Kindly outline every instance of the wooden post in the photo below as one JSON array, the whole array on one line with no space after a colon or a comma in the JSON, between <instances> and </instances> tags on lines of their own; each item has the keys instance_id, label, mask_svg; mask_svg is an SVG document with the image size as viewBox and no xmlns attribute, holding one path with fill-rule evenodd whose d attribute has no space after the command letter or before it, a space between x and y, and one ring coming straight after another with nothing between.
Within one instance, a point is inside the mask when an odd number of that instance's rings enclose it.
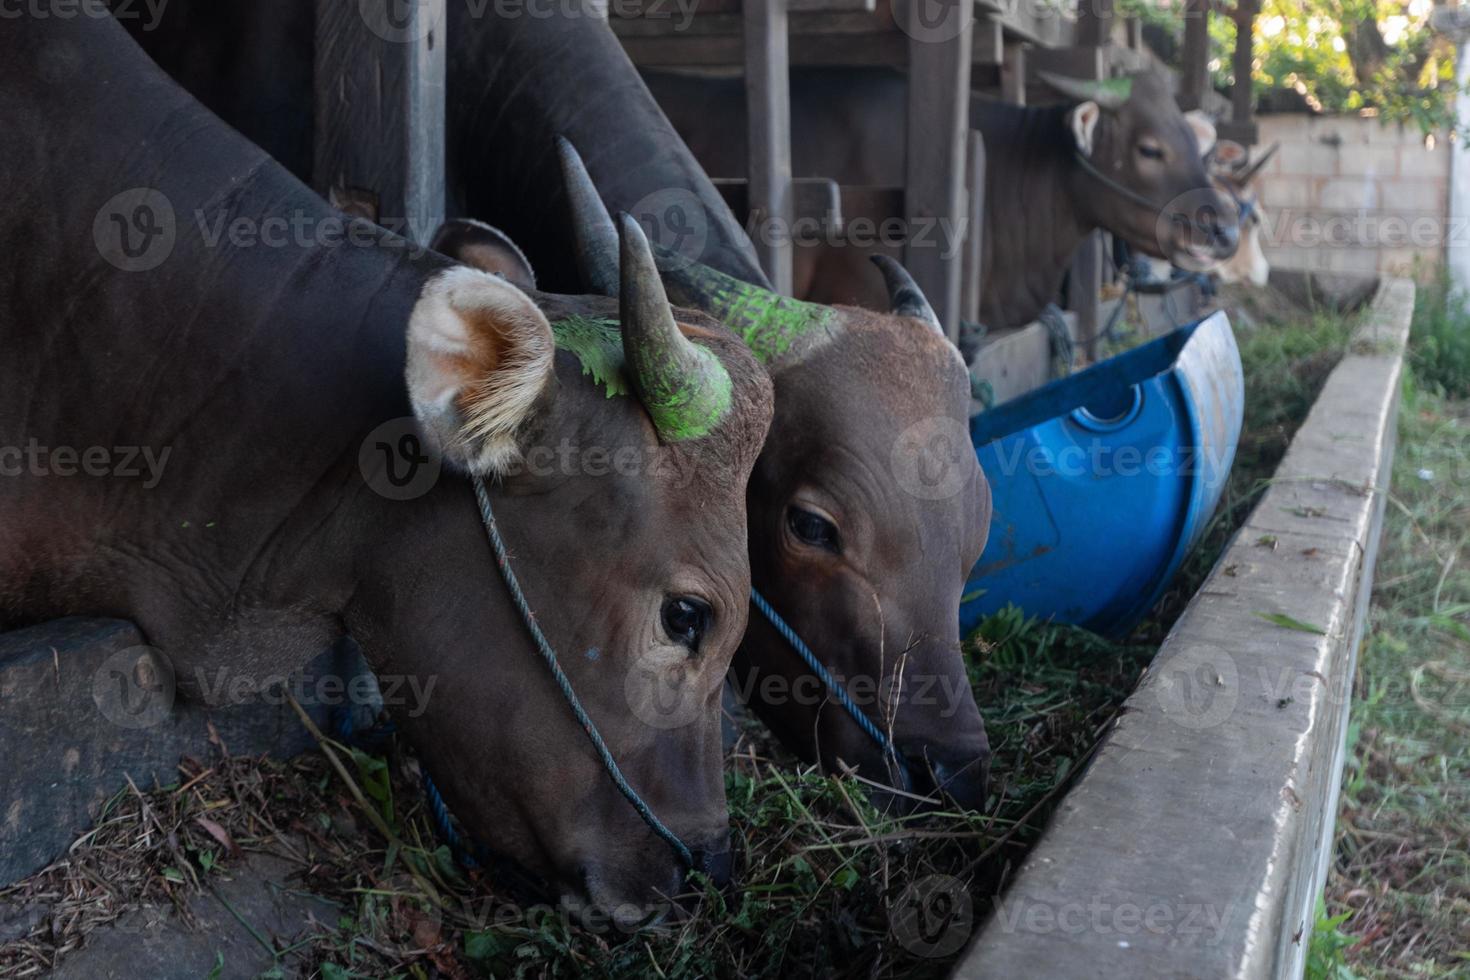
<instances>
[{"instance_id":1,"label":"wooden post","mask_svg":"<svg viewBox=\"0 0 1470 980\"><path fill-rule=\"evenodd\" d=\"M749 159L747 167L748 181L749 223L757 255L776 292L788 295L792 290L792 220L790 139L788 28L786 0L745 0L742 6Z\"/></svg>"},{"instance_id":2,"label":"wooden post","mask_svg":"<svg viewBox=\"0 0 1470 980\"><path fill-rule=\"evenodd\" d=\"M1073 311L1077 318L1077 341L1085 356L1085 363L1094 363L1098 352L1100 316L1099 310L1103 260L1103 231L1094 231L1085 238L1074 254L1069 276L1066 300L1067 308Z\"/></svg>"},{"instance_id":3,"label":"wooden post","mask_svg":"<svg viewBox=\"0 0 1470 980\"><path fill-rule=\"evenodd\" d=\"M366 215L418 244L427 244L444 216L445 0L376 0L361 2L315 0L315 108L314 184L319 192L347 210Z\"/></svg>"},{"instance_id":4,"label":"wooden post","mask_svg":"<svg viewBox=\"0 0 1470 980\"><path fill-rule=\"evenodd\" d=\"M952 7L949 16L964 18L961 22L935 29L917 19L918 13L911 8L907 13L909 63L905 189L905 213L909 237L905 249L905 265L929 301L952 340L958 340L965 207L964 192L972 44L973 4L961 3ZM932 0L909 0L909 4L924 4Z\"/></svg>"},{"instance_id":5,"label":"wooden post","mask_svg":"<svg viewBox=\"0 0 1470 980\"><path fill-rule=\"evenodd\" d=\"M1253 105L1252 74L1253 70L1253 26L1258 6L1258 0L1237 0L1234 16L1237 29L1236 42L1232 60L1234 78L1231 91L1232 111L1232 123L1242 128L1252 123Z\"/></svg>"},{"instance_id":6,"label":"wooden post","mask_svg":"<svg viewBox=\"0 0 1470 980\"><path fill-rule=\"evenodd\" d=\"M1198 109L1203 105L1204 94L1208 87L1208 67L1209 49L1208 22L1209 0L1186 0L1184 8L1185 19L1179 99L1181 107L1186 110Z\"/></svg>"},{"instance_id":7,"label":"wooden post","mask_svg":"<svg viewBox=\"0 0 1470 980\"><path fill-rule=\"evenodd\" d=\"M1101 46L1111 43L1111 36L1114 18L1114 8L1112 0L1077 0L1077 15L1075 39L1074 43L1079 46Z\"/></svg>"},{"instance_id":8,"label":"wooden post","mask_svg":"<svg viewBox=\"0 0 1470 980\"><path fill-rule=\"evenodd\" d=\"M968 137L968 145L966 179L967 205L967 222L963 263L961 317L975 323L979 323L983 285L982 275L985 203L986 160L983 136L979 131L971 130Z\"/></svg>"},{"instance_id":9,"label":"wooden post","mask_svg":"<svg viewBox=\"0 0 1470 980\"><path fill-rule=\"evenodd\" d=\"M1007 42L1004 47L1004 54L1001 71L1001 94L1004 101L1013 105L1026 106L1026 50L1024 45L1019 42Z\"/></svg>"}]
</instances>

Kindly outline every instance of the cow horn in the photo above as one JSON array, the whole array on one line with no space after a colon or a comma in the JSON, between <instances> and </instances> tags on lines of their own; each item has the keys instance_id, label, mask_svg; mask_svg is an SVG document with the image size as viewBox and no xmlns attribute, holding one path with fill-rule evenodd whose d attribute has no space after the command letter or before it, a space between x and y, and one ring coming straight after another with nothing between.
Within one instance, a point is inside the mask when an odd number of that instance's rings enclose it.
<instances>
[{"instance_id":1,"label":"cow horn","mask_svg":"<svg viewBox=\"0 0 1470 980\"><path fill-rule=\"evenodd\" d=\"M667 300L649 245L640 225L627 213L618 215L621 263L620 316L624 355L632 383L663 441L673 442L699 438L712 432L731 409L732 385L728 372L713 352L690 341L680 331Z\"/></svg>"},{"instance_id":2,"label":"cow horn","mask_svg":"<svg viewBox=\"0 0 1470 980\"><path fill-rule=\"evenodd\" d=\"M619 237L605 206L578 152L568 139L559 135L556 140L564 184L574 225L574 246L579 270L585 287L600 295L615 296L619 294Z\"/></svg>"},{"instance_id":3,"label":"cow horn","mask_svg":"<svg viewBox=\"0 0 1470 980\"><path fill-rule=\"evenodd\" d=\"M680 254L657 246L655 252L664 281L675 303L694 307L714 317L739 337L763 365L773 372L798 362L840 328L840 315L830 307L787 297L689 260Z\"/></svg>"},{"instance_id":4,"label":"cow horn","mask_svg":"<svg viewBox=\"0 0 1470 980\"><path fill-rule=\"evenodd\" d=\"M941 336L945 336L944 331L933 309L912 277L900 263L885 255L874 255L870 258L882 273L889 296L892 314L920 319Z\"/></svg>"},{"instance_id":5,"label":"cow horn","mask_svg":"<svg viewBox=\"0 0 1470 980\"><path fill-rule=\"evenodd\" d=\"M1117 110L1127 102L1132 93L1132 78L1126 77L1097 80L1079 79L1045 71L1038 71L1038 78L1066 97L1080 102L1091 101L1108 110Z\"/></svg>"},{"instance_id":6,"label":"cow horn","mask_svg":"<svg viewBox=\"0 0 1470 980\"><path fill-rule=\"evenodd\" d=\"M1265 165L1277 151L1280 146L1279 142L1272 144L1259 159L1250 163L1245 170L1234 176L1234 180L1242 187L1246 187L1259 173Z\"/></svg>"}]
</instances>

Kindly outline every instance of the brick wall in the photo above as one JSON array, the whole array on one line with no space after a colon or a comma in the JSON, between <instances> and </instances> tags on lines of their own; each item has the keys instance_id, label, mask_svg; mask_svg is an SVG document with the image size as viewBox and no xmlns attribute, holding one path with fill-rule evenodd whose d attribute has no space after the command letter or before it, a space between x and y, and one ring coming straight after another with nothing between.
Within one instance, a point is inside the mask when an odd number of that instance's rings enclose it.
<instances>
[{"instance_id":1,"label":"brick wall","mask_svg":"<svg viewBox=\"0 0 1470 980\"><path fill-rule=\"evenodd\" d=\"M1341 272L1429 276L1443 261L1451 158L1446 138L1429 148L1418 130L1363 117L1284 114L1258 117L1261 148L1280 141L1281 148L1260 177L1261 201L1267 224L1266 254L1274 267Z\"/></svg>"}]
</instances>

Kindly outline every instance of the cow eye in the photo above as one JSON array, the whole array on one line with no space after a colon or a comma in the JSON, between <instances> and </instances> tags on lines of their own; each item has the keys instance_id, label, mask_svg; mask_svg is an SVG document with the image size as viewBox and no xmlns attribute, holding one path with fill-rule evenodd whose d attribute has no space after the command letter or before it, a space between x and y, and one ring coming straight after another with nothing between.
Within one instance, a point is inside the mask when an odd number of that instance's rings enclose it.
<instances>
[{"instance_id":1,"label":"cow eye","mask_svg":"<svg viewBox=\"0 0 1470 980\"><path fill-rule=\"evenodd\" d=\"M1163 150L1160 146L1150 143L1140 143L1138 146L1138 151L1141 156L1147 159L1158 160L1162 160L1164 156Z\"/></svg>"},{"instance_id":2,"label":"cow eye","mask_svg":"<svg viewBox=\"0 0 1470 980\"><path fill-rule=\"evenodd\" d=\"M835 552L838 550L838 535L836 527L827 519L817 514L795 507L791 507L788 517L789 526L797 538L807 544Z\"/></svg>"},{"instance_id":3,"label":"cow eye","mask_svg":"<svg viewBox=\"0 0 1470 980\"><path fill-rule=\"evenodd\" d=\"M666 598L662 610L662 619L665 630L672 640L686 647L692 652L696 650L711 621L712 613L710 606L701 600L683 596Z\"/></svg>"}]
</instances>

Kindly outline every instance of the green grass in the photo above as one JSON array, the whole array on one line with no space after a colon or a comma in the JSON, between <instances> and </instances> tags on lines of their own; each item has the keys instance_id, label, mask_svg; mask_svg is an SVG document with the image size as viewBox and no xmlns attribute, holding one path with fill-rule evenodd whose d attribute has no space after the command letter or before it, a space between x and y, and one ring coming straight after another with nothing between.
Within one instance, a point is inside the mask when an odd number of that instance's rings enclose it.
<instances>
[{"instance_id":1,"label":"green grass","mask_svg":"<svg viewBox=\"0 0 1470 980\"><path fill-rule=\"evenodd\" d=\"M1334 932L1352 939L1333 946L1328 976L1399 977L1462 977L1470 975L1470 626L1470 407L1464 382L1470 375L1470 323L1463 306L1431 292L1419 302L1409 357L1414 367L1404 386L1390 504L1387 509L1367 634L1361 652L1349 733L1351 748L1337 828L1337 852L1325 894Z\"/></svg>"},{"instance_id":2,"label":"green grass","mask_svg":"<svg viewBox=\"0 0 1470 980\"><path fill-rule=\"evenodd\" d=\"M1426 390L1457 398L1470 397L1470 308L1470 300L1463 292L1450 289L1446 279L1441 278L1436 286L1419 290L1411 334L1410 360L1419 382Z\"/></svg>"}]
</instances>

